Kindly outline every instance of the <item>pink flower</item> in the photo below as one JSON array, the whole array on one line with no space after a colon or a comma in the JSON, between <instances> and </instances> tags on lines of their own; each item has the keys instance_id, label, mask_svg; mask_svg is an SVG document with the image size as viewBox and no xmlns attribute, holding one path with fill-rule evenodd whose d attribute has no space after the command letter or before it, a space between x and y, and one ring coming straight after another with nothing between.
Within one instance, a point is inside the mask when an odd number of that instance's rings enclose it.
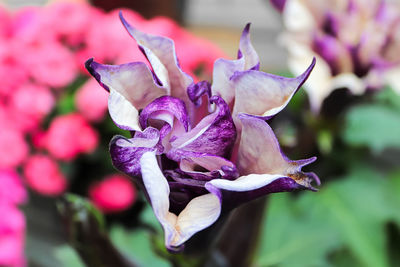
<instances>
[{"instance_id":1,"label":"pink flower","mask_svg":"<svg viewBox=\"0 0 400 267\"><path fill-rule=\"evenodd\" d=\"M52 121L49 129L46 135L45 145L47 149L55 158L68 161L74 159L79 153L90 153L97 147L98 141L98 134L82 116L78 114L66 114L68 115L63 115L56 118Z\"/></svg>"},{"instance_id":2,"label":"pink flower","mask_svg":"<svg viewBox=\"0 0 400 267\"><path fill-rule=\"evenodd\" d=\"M51 32L47 31L43 31L43 19L44 15L41 8L37 7L31 7L27 7L17 10L13 17L11 28L12 33L12 37L20 42L25 43L31 42L35 40L40 36L40 39L47 39L51 36Z\"/></svg>"},{"instance_id":3,"label":"pink flower","mask_svg":"<svg viewBox=\"0 0 400 267\"><path fill-rule=\"evenodd\" d=\"M13 170L0 170L0 203L19 204L25 202L27 198L27 194L22 182L18 173Z\"/></svg>"},{"instance_id":4,"label":"pink flower","mask_svg":"<svg viewBox=\"0 0 400 267\"><path fill-rule=\"evenodd\" d=\"M67 185L67 181L63 174L60 170L58 164L54 160L47 156L37 154L39 155L34 155L29 158L24 166L24 175L26 179L26 182L31 188L39 193L50 196L55 196L63 193L66 189Z\"/></svg>"},{"instance_id":5,"label":"pink flower","mask_svg":"<svg viewBox=\"0 0 400 267\"><path fill-rule=\"evenodd\" d=\"M135 202L137 195L136 190L129 178L123 175L119 174L114 174L109 176L108 176L102 181L94 184L90 187L89 191L89 195L94 204L101 210L105 213L109 213L122 211L127 209Z\"/></svg>"},{"instance_id":6,"label":"pink flower","mask_svg":"<svg viewBox=\"0 0 400 267\"><path fill-rule=\"evenodd\" d=\"M11 104L16 112L17 112L31 120L37 121L38 123L50 112L54 105L55 101L54 97L51 92L47 87L31 83L22 86L13 93L11 97Z\"/></svg>"},{"instance_id":7,"label":"pink flower","mask_svg":"<svg viewBox=\"0 0 400 267\"><path fill-rule=\"evenodd\" d=\"M15 206L3 203L0 203L0 266L7 266L16 267L25 266L24 252L25 220L22 212L18 210Z\"/></svg>"},{"instance_id":8,"label":"pink flower","mask_svg":"<svg viewBox=\"0 0 400 267\"><path fill-rule=\"evenodd\" d=\"M25 228L25 221L22 213L17 209L16 205L24 202L27 198L27 194L18 174L13 170L4 170L0 170L0 250L0 266L25 266L25 261L23 255Z\"/></svg>"},{"instance_id":9,"label":"pink flower","mask_svg":"<svg viewBox=\"0 0 400 267\"><path fill-rule=\"evenodd\" d=\"M60 43L51 39L40 43L36 43L26 46L24 53L24 62L27 68L29 68L31 77L40 84L44 84L54 88L64 87L74 81L78 73L78 68L75 63L73 53Z\"/></svg>"},{"instance_id":10,"label":"pink flower","mask_svg":"<svg viewBox=\"0 0 400 267\"><path fill-rule=\"evenodd\" d=\"M2 126L0 133L0 168L14 168L21 164L28 154L29 150L28 145L27 145L22 133L14 129Z\"/></svg>"},{"instance_id":11,"label":"pink flower","mask_svg":"<svg viewBox=\"0 0 400 267\"><path fill-rule=\"evenodd\" d=\"M79 52L78 59L80 63L84 61L89 57L94 57L97 59L102 59L106 61L123 61L123 59L128 59L128 56L137 58L144 59L142 54L132 47L131 39L128 34L119 30L120 22L114 11L108 14L99 13L97 9L93 9L90 16L92 20L96 22L91 25L87 30L85 43L86 47ZM127 16L134 21L136 25L141 25L144 20L139 14L132 11L127 11Z\"/></svg>"},{"instance_id":12,"label":"pink flower","mask_svg":"<svg viewBox=\"0 0 400 267\"><path fill-rule=\"evenodd\" d=\"M6 9L1 6L0 7L0 36L6 36L9 34L10 30L10 24L11 18L9 13Z\"/></svg>"},{"instance_id":13,"label":"pink flower","mask_svg":"<svg viewBox=\"0 0 400 267\"><path fill-rule=\"evenodd\" d=\"M191 34L184 32L181 36L176 42L177 55L180 60L180 64L182 65L182 69L192 72L200 68L201 67L207 76L211 76L215 60L222 57L227 58L227 57L223 51L215 45L208 41L196 37ZM192 49L187 49L188 46ZM193 53L194 50L197 53Z\"/></svg>"},{"instance_id":14,"label":"pink flower","mask_svg":"<svg viewBox=\"0 0 400 267\"><path fill-rule=\"evenodd\" d=\"M0 78L1 82L0 87L0 97L2 97L10 95L16 87L28 79L28 73L25 67L21 65L20 61L21 51L21 44L16 43L11 41L7 39L2 39L0 36Z\"/></svg>"},{"instance_id":15,"label":"pink flower","mask_svg":"<svg viewBox=\"0 0 400 267\"><path fill-rule=\"evenodd\" d=\"M89 5L82 3L58 2L50 5L45 8L45 15L43 18L45 25L51 28L54 32L56 38L66 42L70 45L76 46L82 43L84 37L90 24L93 23L91 16L89 15L93 9Z\"/></svg>"},{"instance_id":16,"label":"pink flower","mask_svg":"<svg viewBox=\"0 0 400 267\"><path fill-rule=\"evenodd\" d=\"M104 118L104 116L107 110L108 100L108 93L104 90L99 90L99 85L94 79L90 79L80 88L75 97L76 106L79 112L87 119L91 121L99 121Z\"/></svg>"}]
</instances>

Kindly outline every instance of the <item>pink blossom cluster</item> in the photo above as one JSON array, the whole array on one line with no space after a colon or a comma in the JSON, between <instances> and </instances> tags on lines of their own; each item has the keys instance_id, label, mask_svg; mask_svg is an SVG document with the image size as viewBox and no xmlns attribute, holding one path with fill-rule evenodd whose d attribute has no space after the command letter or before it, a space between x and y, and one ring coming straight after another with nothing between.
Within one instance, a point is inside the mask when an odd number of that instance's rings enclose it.
<instances>
[{"instance_id":1,"label":"pink blossom cluster","mask_svg":"<svg viewBox=\"0 0 400 267\"><path fill-rule=\"evenodd\" d=\"M20 170L27 185L38 193L54 196L63 193L68 187L68 176L60 169L60 164L73 162L79 155L93 153L100 142L100 135L95 126L106 118L108 93L99 89L96 81L89 79L83 63L88 57L94 57L99 61L118 64L130 61L134 58L139 61L143 59L141 53L132 45L132 41L128 34L121 30L116 10L108 13L84 3L73 3L61 2L42 7L27 7L13 12L0 7L0 93L0 168ZM146 20L133 11L125 10L124 14L139 28L150 33L167 36L175 40L181 67L187 72L191 73L200 68L210 75L214 60L222 55L221 51L209 42L195 37L181 28L172 20L162 17ZM74 108L67 114L60 114L56 108L79 78L84 84L73 89Z\"/></svg>"},{"instance_id":2,"label":"pink blossom cluster","mask_svg":"<svg viewBox=\"0 0 400 267\"><path fill-rule=\"evenodd\" d=\"M17 172L12 170L0 169L0 249L0 266L25 266L25 261L23 253L24 249L25 221L23 214L18 208L18 205L26 201L27 196L26 191Z\"/></svg>"}]
</instances>

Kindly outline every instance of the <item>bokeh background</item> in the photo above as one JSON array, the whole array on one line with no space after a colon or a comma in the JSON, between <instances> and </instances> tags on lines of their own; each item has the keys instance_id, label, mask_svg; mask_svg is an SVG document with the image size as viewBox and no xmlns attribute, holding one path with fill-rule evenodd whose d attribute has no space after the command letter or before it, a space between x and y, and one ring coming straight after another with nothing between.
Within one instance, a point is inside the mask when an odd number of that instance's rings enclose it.
<instances>
[{"instance_id":1,"label":"bokeh background","mask_svg":"<svg viewBox=\"0 0 400 267\"><path fill-rule=\"evenodd\" d=\"M97 219L103 223L111 242L122 254L143 266L185 266L184 259L170 258L162 248L162 234L149 205L130 179L113 169L108 153L108 142L114 134L126 134L113 125L107 112L107 95L84 69L84 62L93 56L99 62L118 64L144 59L119 22L118 13L121 8L130 23L145 31L174 39L182 68L199 79L211 79L213 61L219 57L236 58L240 33L247 22L251 22L252 43L261 58L261 70L286 76L296 75L288 62L287 41L284 37L285 26L281 14L266 0L212 0L86 1L2 0L0 6L0 162L0 266L85 266L74 248L74 239L63 202L66 193L74 193L67 199L79 207L76 215L85 217L93 205L100 211ZM319 192L284 193L268 196L257 243L251 261L252 266L400 266L400 95L387 83L357 95L341 86L323 98L321 111L312 111L306 91L301 89L289 106L270 122L286 153L294 159L318 155L319 160L307 168L318 174L322 182ZM396 46L400 55L400 40ZM322 65L317 61L316 70Z\"/></svg>"}]
</instances>

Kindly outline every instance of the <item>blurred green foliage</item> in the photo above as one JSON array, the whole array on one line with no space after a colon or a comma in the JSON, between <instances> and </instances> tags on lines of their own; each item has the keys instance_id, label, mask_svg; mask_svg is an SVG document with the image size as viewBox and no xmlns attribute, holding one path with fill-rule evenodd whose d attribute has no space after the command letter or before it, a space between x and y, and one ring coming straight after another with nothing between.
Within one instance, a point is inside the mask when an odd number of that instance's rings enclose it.
<instances>
[{"instance_id":1,"label":"blurred green foliage","mask_svg":"<svg viewBox=\"0 0 400 267\"><path fill-rule=\"evenodd\" d=\"M392 240L399 240L400 218L400 96L388 88L338 114L337 121L342 127L338 133L330 132L325 129L317 129L319 139L317 142L322 154L329 153L345 159L344 164L343 176L321 177L323 183L318 193L305 192L298 194L275 194L270 196L267 208L259 247L255 257L254 266L383 266L399 266L399 259L400 244ZM346 142L340 146L333 143L335 133L340 135L335 138ZM319 161L329 158L319 157ZM323 144L334 144L330 147Z\"/></svg>"},{"instance_id":2,"label":"blurred green foliage","mask_svg":"<svg viewBox=\"0 0 400 267\"><path fill-rule=\"evenodd\" d=\"M400 148L400 112L390 107L379 104L369 104L365 105L357 106L351 109L346 118L346 125L343 132L344 140L350 145L358 146L363 145L371 148L373 152L378 153L387 148L395 147Z\"/></svg>"},{"instance_id":3,"label":"blurred green foliage","mask_svg":"<svg viewBox=\"0 0 400 267\"><path fill-rule=\"evenodd\" d=\"M345 257L350 266L391 266L387 247L388 239L385 231L386 223L393 221L400 225L400 215L399 211L400 201L400 173L386 177L372 169L365 166L357 166L348 176L342 177L326 185L316 194L308 193L297 196L286 194L278 194L271 196L268 208L260 246L256 262L256 266L340 266L335 260L338 253L342 253L341 258Z\"/></svg>"}]
</instances>

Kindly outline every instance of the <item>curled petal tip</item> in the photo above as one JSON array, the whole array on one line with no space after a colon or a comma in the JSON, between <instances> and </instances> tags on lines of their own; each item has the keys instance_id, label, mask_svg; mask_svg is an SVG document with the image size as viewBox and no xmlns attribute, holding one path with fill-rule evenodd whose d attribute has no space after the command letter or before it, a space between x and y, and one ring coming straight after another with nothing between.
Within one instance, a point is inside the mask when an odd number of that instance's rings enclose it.
<instances>
[{"instance_id":1,"label":"curled petal tip","mask_svg":"<svg viewBox=\"0 0 400 267\"><path fill-rule=\"evenodd\" d=\"M126 30L130 33L131 30L133 30L133 28L127 21L124 17L122 11L119 11L119 17L122 23Z\"/></svg>"},{"instance_id":2,"label":"curled petal tip","mask_svg":"<svg viewBox=\"0 0 400 267\"><path fill-rule=\"evenodd\" d=\"M247 23L243 31L243 34L245 34L249 33L251 24L250 22L248 23Z\"/></svg>"},{"instance_id":3,"label":"curled petal tip","mask_svg":"<svg viewBox=\"0 0 400 267\"><path fill-rule=\"evenodd\" d=\"M90 58L85 62L85 66L86 68L90 68L91 63L95 60L94 59L93 57L91 58Z\"/></svg>"},{"instance_id":4,"label":"curled petal tip","mask_svg":"<svg viewBox=\"0 0 400 267\"><path fill-rule=\"evenodd\" d=\"M308 172L310 173L306 173L307 176L315 182L317 186L320 186L321 184L321 182L318 176L313 172Z\"/></svg>"},{"instance_id":5,"label":"curled petal tip","mask_svg":"<svg viewBox=\"0 0 400 267\"><path fill-rule=\"evenodd\" d=\"M311 63L309 66L301 76L304 76L304 81L306 80L315 66L316 62L316 58L314 56Z\"/></svg>"},{"instance_id":6,"label":"curled petal tip","mask_svg":"<svg viewBox=\"0 0 400 267\"><path fill-rule=\"evenodd\" d=\"M94 63L94 58L89 58L85 63L85 67L92 76L94 76L94 71L91 65L92 65L93 61Z\"/></svg>"},{"instance_id":7,"label":"curled petal tip","mask_svg":"<svg viewBox=\"0 0 400 267\"><path fill-rule=\"evenodd\" d=\"M270 0L271 3L273 7L277 9L278 11L282 13L284 9L286 2L286 0Z\"/></svg>"}]
</instances>

